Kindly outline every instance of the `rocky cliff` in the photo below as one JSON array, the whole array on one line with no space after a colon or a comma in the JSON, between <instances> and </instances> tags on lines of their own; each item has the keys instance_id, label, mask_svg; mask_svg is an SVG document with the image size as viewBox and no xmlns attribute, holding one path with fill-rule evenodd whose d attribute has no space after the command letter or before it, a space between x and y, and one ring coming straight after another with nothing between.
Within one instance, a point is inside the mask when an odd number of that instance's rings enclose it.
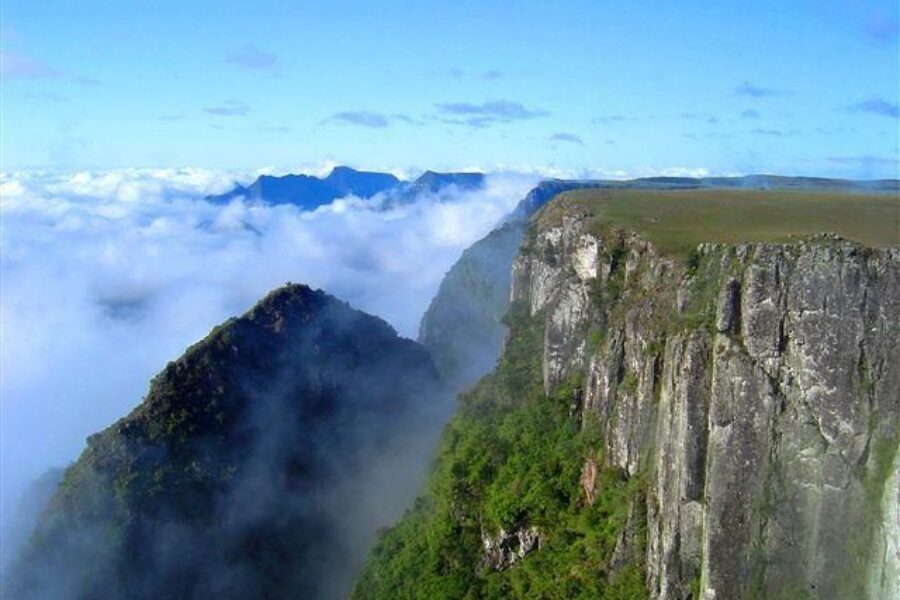
<instances>
[{"instance_id":1,"label":"rocky cliff","mask_svg":"<svg viewBox=\"0 0 900 600\"><path fill-rule=\"evenodd\" d=\"M325 293L299 285L289 285L272 293L242 317L230 319L168 366L153 380L146 398L131 414L89 439L85 452L66 473L3 594L10 598L334 598L344 596L378 527L395 519L420 484L421 456L428 452L442 419L430 412L441 399L436 373L424 347L399 337L385 322L355 310ZM417 471L403 457L413 455Z\"/></svg>"},{"instance_id":2,"label":"rocky cliff","mask_svg":"<svg viewBox=\"0 0 900 600\"><path fill-rule=\"evenodd\" d=\"M357 597L647 597L661 599L788 598L896 598L900 584L900 458L900 248L865 247L832 235L817 235L786 243L700 244L684 255L668 253L637 232L603 224L572 207L534 220L513 267L509 338L497 369L462 399L461 410L446 432L430 487L404 520L380 541L356 590Z\"/></svg>"},{"instance_id":3,"label":"rocky cliff","mask_svg":"<svg viewBox=\"0 0 900 600\"><path fill-rule=\"evenodd\" d=\"M502 319L509 307L510 270L531 216L557 195L574 190L602 189L607 190L780 190L853 193L871 192L886 193L899 191L900 183L896 180L864 181L764 175L752 175L741 177L690 178L684 177L652 177L625 181L607 180L585 180L581 181L545 180L531 190L497 228L467 249L447 274L421 322L419 339L431 352L442 375L459 390L472 384L494 367L507 331ZM437 183L462 185L470 182L467 174L435 174L428 172L410 186L408 192L426 189L437 191Z\"/></svg>"},{"instance_id":4,"label":"rocky cliff","mask_svg":"<svg viewBox=\"0 0 900 600\"><path fill-rule=\"evenodd\" d=\"M611 231L600 235L587 231L576 214L558 225L537 231L514 266L513 299L526 303L531 314L547 313L542 366L544 384L549 391L573 375L582 381L579 411L582 422L597 420L603 433L602 461L634 477L647 473L646 579L653 598L682 598L692 593L703 598L780 597L893 597L897 589L897 452L900 412L900 249L870 249L827 235L792 244L700 245L688 264L659 254L651 244L634 234Z\"/></svg>"},{"instance_id":5,"label":"rocky cliff","mask_svg":"<svg viewBox=\"0 0 900 600\"><path fill-rule=\"evenodd\" d=\"M500 354L507 329L503 322L510 300L511 265L520 247L529 217L554 196L564 191L599 186L597 182L546 181L536 186L517 206L501 225L466 250L445 276L436 295L423 316L420 327L419 340L430 351L441 374L452 389L465 389L493 368Z\"/></svg>"}]
</instances>

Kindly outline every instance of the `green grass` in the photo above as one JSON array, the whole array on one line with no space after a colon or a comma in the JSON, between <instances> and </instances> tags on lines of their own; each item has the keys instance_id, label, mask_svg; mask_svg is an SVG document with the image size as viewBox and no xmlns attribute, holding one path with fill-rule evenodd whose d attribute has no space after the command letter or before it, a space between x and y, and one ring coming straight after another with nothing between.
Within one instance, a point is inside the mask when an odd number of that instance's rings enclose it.
<instances>
[{"instance_id":1,"label":"green grass","mask_svg":"<svg viewBox=\"0 0 900 600\"><path fill-rule=\"evenodd\" d=\"M818 233L833 233L868 246L892 246L900 244L900 198L895 194L878 194L764 190L703 189L699 190L578 190L561 194L542 211L539 217L545 226L557 222L564 212L581 211L590 215L589 229L599 232L619 228L636 231L646 237L665 254L687 256L698 243L786 242Z\"/></svg>"}]
</instances>

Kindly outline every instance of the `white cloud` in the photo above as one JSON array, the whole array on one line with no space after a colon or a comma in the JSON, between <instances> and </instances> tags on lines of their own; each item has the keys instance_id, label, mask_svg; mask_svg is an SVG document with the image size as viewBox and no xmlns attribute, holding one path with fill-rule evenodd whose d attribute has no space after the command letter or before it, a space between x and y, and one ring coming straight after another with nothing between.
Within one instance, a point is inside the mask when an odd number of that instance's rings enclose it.
<instances>
[{"instance_id":1,"label":"white cloud","mask_svg":"<svg viewBox=\"0 0 900 600\"><path fill-rule=\"evenodd\" d=\"M415 336L418 321L445 273L463 249L485 234L533 186L534 176L491 176L484 191L459 193L449 202L429 195L387 210L377 210L374 203L349 197L307 214L291 206L263 206L237 202L217 207L198 199L228 189L234 181L250 182L258 172L228 173L200 169L130 170L70 173L23 172L0 175L0 298L0 456L2 516L6 520L24 486L49 466L66 464L77 457L86 436L118 419L139 402L151 376L225 318L243 312L265 293L289 280L309 283L390 321L402 335ZM307 167L306 172L327 173L327 165Z\"/></svg>"}]
</instances>

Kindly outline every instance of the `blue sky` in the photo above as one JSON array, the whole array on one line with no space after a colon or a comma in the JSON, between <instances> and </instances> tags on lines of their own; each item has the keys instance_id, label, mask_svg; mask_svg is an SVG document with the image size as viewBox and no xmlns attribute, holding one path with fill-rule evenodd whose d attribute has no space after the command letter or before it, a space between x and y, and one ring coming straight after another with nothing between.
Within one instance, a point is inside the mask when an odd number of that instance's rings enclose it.
<instances>
[{"instance_id":1,"label":"blue sky","mask_svg":"<svg viewBox=\"0 0 900 600\"><path fill-rule=\"evenodd\" d=\"M187 166L242 169L333 161L371 168L516 168L575 174L638 174L676 170L718 173L768 172L873 178L898 176L898 4L893 0L757 0L753 2L465 2L231 2L193 1L5 0L2 5L2 169L85 169Z\"/></svg>"}]
</instances>

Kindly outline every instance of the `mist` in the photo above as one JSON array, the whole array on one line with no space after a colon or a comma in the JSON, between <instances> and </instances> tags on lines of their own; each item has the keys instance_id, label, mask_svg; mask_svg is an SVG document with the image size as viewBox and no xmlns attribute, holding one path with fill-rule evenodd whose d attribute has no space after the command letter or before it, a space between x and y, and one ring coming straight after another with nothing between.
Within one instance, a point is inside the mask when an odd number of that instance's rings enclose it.
<instances>
[{"instance_id":1,"label":"mist","mask_svg":"<svg viewBox=\"0 0 900 600\"><path fill-rule=\"evenodd\" d=\"M221 208L201 200L204 195L228 190L234 180L253 175L185 169L181 170L135 170L74 174L14 173L2 175L0 251L0 394L2 559L5 566L14 551L13 518L26 487L49 469L64 466L78 457L86 436L112 423L140 402L151 376L227 317L241 313L269 290L289 281L309 283L388 321L403 336L414 337L421 316L446 272L464 248L484 235L526 194L536 178L513 174L489 176L484 189L468 192L450 189L437 196L425 193L404 206L384 205L379 198L364 201L350 196L306 214L289 205L272 206L235 201Z\"/></svg>"}]
</instances>

